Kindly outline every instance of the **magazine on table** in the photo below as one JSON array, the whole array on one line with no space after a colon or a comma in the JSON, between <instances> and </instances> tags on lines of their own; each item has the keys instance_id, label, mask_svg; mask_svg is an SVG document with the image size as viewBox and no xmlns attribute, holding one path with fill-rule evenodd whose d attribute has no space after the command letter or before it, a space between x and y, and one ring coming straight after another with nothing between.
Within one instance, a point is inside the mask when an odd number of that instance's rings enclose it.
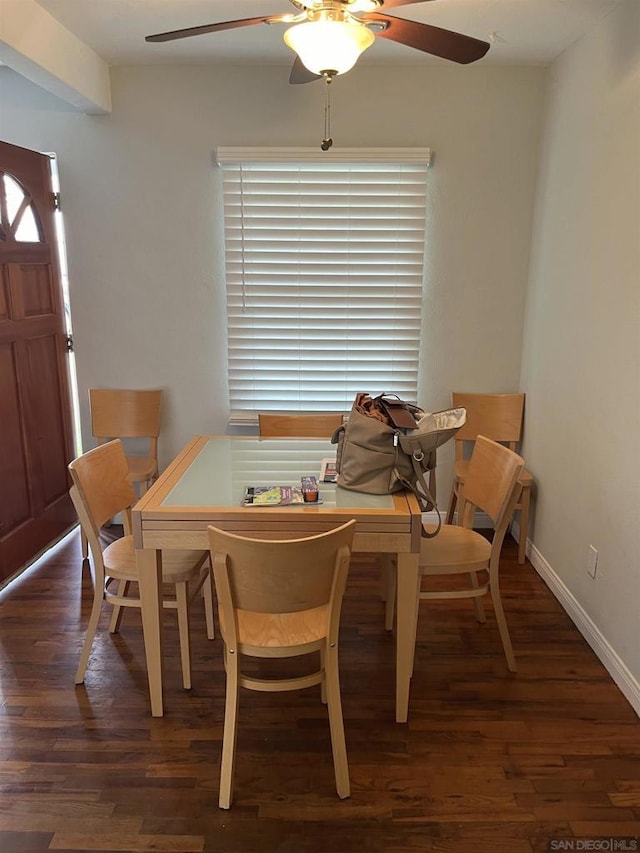
<instances>
[{"instance_id":1,"label":"magazine on table","mask_svg":"<svg viewBox=\"0 0 640 853\"><path fill-rule=\"evenodd\" d=\"M279 506L296 505L306 503L303 493L302 488L289 485L282 485L260 486L247 486L242 502L242 506ZM322 503L322 498L318 495L314 502L317 503Z\"/></svg>"}]
</instances>

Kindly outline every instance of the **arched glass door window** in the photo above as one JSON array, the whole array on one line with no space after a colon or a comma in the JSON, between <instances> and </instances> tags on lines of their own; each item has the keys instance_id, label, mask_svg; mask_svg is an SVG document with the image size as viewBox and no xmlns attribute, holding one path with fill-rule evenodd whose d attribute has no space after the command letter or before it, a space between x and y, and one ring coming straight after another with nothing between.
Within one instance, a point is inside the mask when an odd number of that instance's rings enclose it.
<instances>
[{"instance_id":1,"label":"arched glass door window","mask_svg":"<svg viewBox=\"0 0 640 853\"><path fill-rule=\"evenodd\" d=\"M0 239L9 241L38 243L43 242L42 228L32 200L19 181L8 173L2 173L0 184L0 211L1 215L0 224Z\"/></svg>"}]
</instances>

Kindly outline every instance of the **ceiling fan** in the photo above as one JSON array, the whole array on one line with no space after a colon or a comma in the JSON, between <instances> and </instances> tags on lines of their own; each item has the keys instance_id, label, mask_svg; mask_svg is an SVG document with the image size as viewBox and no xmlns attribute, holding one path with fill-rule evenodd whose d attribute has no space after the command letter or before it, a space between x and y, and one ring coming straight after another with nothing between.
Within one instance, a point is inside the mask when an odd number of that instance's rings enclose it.
<instances>
[{"instance_id":1,"label":"ceiling fan","mask_svg":"<svg viewBox=\"0 0 640 853\"><path fill-rule=\"evenodd\" d=\"M429 25L383 14L387 9L427 1L423 0L288 0L296 9L297 13L250 18L198 26L147 36L146 42L163 42L258 24L290 24L284 35L284 42L297 54L290 76L290 83L305 83L321 78L328 80L351 69L362 52L374 43L376 37L384 38L445 59L464 64L471 63L483 57L490 47L489 43L465 35Z\"/></svg>"}]
</instances>

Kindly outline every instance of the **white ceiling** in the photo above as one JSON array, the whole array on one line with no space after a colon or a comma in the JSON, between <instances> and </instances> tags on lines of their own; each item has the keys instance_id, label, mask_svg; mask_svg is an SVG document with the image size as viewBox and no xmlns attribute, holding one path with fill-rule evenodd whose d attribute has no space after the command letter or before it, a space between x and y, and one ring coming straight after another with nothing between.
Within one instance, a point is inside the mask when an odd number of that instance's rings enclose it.
<instances>
[{"instance_id":1,"label":"white ceiling","mask_svg":"<svg viewBox=\"0 0 640 853\"><path fill-rule=\"evenodd\" d=\"M158 44L145 44L145 35L222 21L293 12L293 8L287 0L38 0L39 5L111 65L141 64L242 62L248 64L287 63L294 57L282 40L285 25L247 27ZM389 14L460 32L493 43L490 51L481 62L528 63L548 63L608 14L620 0L426 0L422 3L391 9ZM407 47L378 38L375 43L360 59L359 63L445 62Z\"/></svg>"}]
</instances>

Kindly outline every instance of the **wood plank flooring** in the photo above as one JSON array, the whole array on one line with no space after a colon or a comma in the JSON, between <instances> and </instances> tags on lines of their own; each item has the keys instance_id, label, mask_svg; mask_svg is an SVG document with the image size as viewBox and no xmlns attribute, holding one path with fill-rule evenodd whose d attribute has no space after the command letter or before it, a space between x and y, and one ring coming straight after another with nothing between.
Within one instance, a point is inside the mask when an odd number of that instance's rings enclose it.
<instances>
[{"instance_id":1,"label":"wood plank flooring","mask_svg":"<svg viewBox=\"0 0 640 853\"><path fill-rule=\"evenodd\" d=\"M485 626L476 624L470 602L422 602L408 725L394 723L394 639L385 630L374 562L355 556L343 609L340 658L343 705L352 790L351 798L341 802L335 793L327 717L316 687L286 696L242 692L234 805L228 813L217 808L224 688L220 640L207 641L202 608L195 607L193 623L193 690L182 691L175 613L166 612L166 716L150 718L139 614L126 612L120 636L108 635L106 608L83 688L72 684L89 612L90 582L87 568L81 571L78 533L14 585L0 594L0 852L5 853L155 851L162 853L321 853L437 851L441 853L525 853L564 849L615 849L584 846L588 839L628 839L618 850L640 850L640 721L532 567L517 565L515 542L505 543L502 580L505 608L519 665L518 675L508 674L490 605Z\"/></svg>"}]
</instances>

